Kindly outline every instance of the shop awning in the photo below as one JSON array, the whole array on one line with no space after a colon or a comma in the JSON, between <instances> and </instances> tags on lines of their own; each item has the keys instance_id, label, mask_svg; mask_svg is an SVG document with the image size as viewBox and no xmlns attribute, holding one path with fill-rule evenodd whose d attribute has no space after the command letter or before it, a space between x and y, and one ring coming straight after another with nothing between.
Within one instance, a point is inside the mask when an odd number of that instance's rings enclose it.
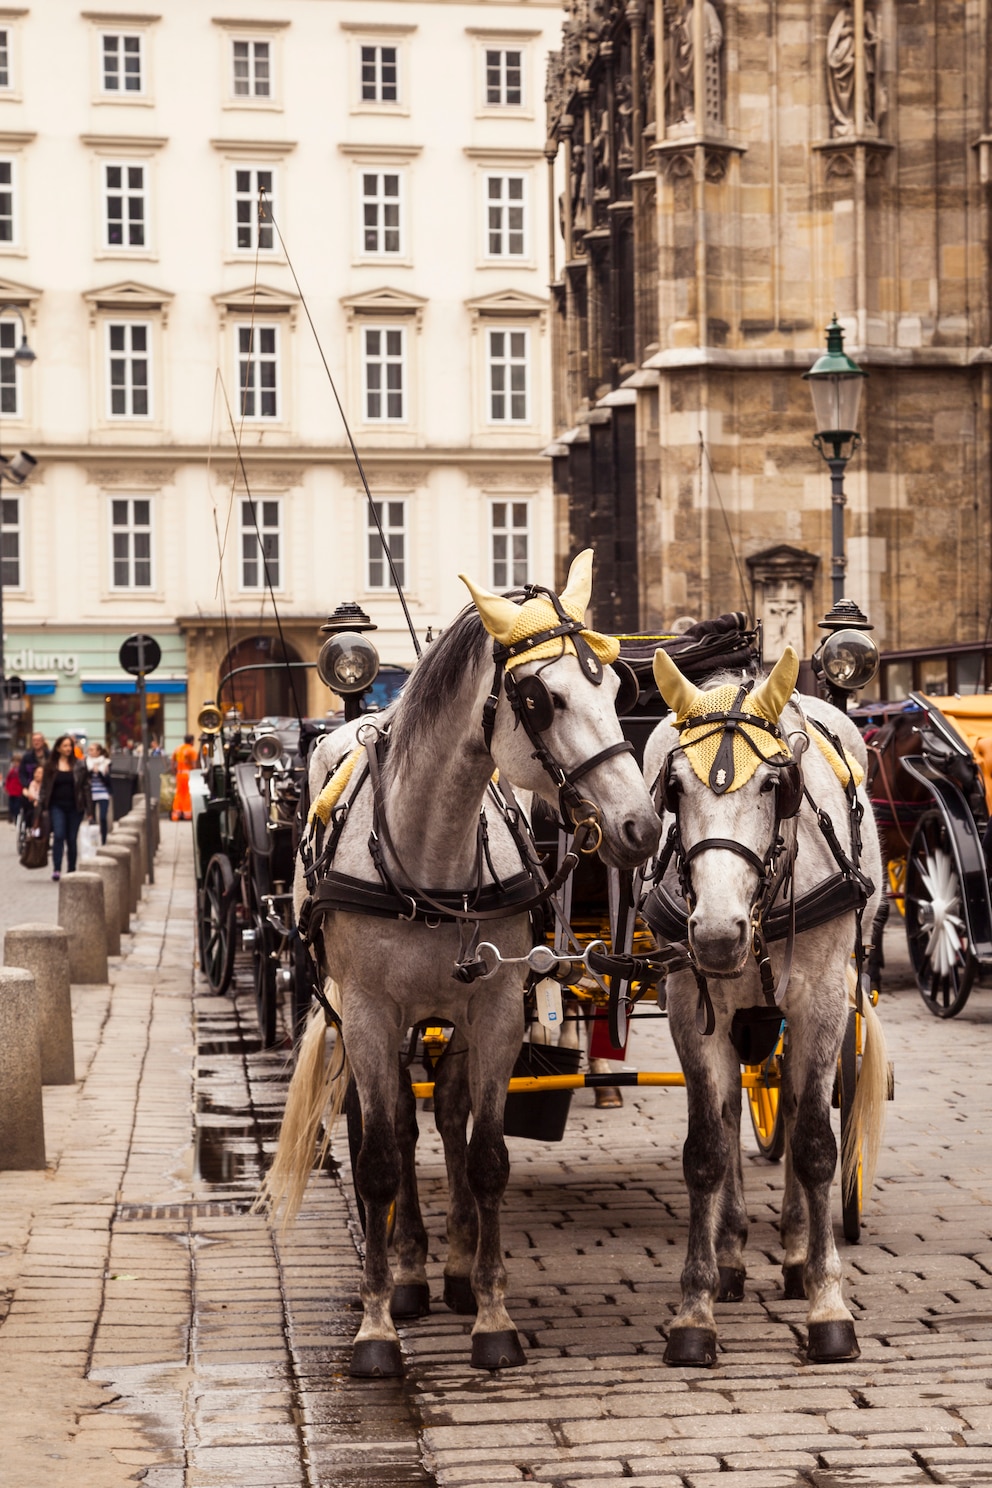
<instances>
[{"instance_id":1,"label":"shop awning","mask_svg":"<svg viewBox=\"0 0 992 1488\"><path fill-rule=\"evenodd\" d=\"M136 691L136 679L118 676L112 678L94 679L87 677L81 681L81 689L84 695L133 695ZM187 690L187 678L159 678L152 674L146 678L146 694L185 694Z\"/></svg>"}]
</instances>

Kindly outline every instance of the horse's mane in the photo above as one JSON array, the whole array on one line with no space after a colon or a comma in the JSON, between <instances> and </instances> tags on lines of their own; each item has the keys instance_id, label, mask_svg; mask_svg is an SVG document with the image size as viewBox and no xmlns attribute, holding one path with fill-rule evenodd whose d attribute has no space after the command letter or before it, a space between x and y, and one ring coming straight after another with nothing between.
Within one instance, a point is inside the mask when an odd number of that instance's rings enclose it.
<instances>
[{"instance_id":1,"label":"horse's mane","mask_svg":"<svg viewBox=\"0 0 992 1488\"><path fill-rule=\"evenodd\" d=\"M390 759L394 768L407 756L415 753L425 734L435 728L442 714L450 706L454 696L464 684L468 674L473 674L481 662L490 640L475 605L470 603L428 648L414 669L397 705L390 732Z\"/></svg>"}]
</instances>

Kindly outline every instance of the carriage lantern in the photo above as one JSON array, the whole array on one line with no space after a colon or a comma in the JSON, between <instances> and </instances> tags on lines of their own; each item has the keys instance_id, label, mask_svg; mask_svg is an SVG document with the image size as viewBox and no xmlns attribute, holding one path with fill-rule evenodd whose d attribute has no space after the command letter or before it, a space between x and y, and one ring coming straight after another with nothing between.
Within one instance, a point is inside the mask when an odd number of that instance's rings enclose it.
<instances>
[{"instance_id":1,"label":"carriage lantern","mask_svg":"<svg viewBox=\"0 0 992 1488\"><path fill-rule=\"evenodd\" d=\"M341 603L322 628L321 633L330 633L318 656L317 668L321 681L344 699L346 721L360 715L360 698L374 682L379 670L378 651L362 632L376 630L376 626L355 602Z\"/></svg>"},{"instance_id":2,"label":"carriage lantern","mask_svg":"<svg viewBox=\"0 0 992 1488\"><path fill-rule=\"evenodd\" d=\"M880 659L877 646L868 632L873 628L854 600L839 599L818 626L829 632L814 657L814 666L823 676L831 701L845 711L850 693L869 684L877 673Z\"/></svg>"}]
</instances>

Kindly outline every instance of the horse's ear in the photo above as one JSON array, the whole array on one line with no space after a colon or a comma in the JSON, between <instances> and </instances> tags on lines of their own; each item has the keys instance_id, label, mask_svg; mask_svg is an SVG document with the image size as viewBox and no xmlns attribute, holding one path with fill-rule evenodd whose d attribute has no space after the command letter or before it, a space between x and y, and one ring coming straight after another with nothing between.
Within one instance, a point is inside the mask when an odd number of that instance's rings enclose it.
<instances>
[{"instance_id":1,"label":"horse's ear","mask_svg":"<svg viewBox=\"0 0 992 1488\"><path fill-rule=\"evenodd\" d=\"M487 632L497 641L507 645L520 616L520 606L513 601L497 595L475 584L462 573L459 577L469 590Z\"/></svg>"},{"instance_id":2,"label":"horse's ear","mask_svg":"<svg viewBox=\"0 0 992 1488\"><path fill-rule=\"evenodd\" d=\"M571 564L566 585L559 597L563 607L576 618L582 619L591 599L592 585L592 571L594 552L593 548L588 548L577 555Z\"/></svg>"},{"instance_id":3,"label":"horse's ear","mask_svg":"<svg viewBox=\"0 0 992 1488\"><path fill-rule=\"evenodd\" d=\"M653 661L653 672L656 684L664 700L680 719L686 716L690 707L700 694L700 690L683 675L667 652L659 648L655 653Z\"/></svg>"},{"instance_id":4,"label":"horse's ear","mask_svg":"<svg viewBox=\"0 0 992 1488\"><path fill-rule=\"evenodd\" d=\"M795 687L799 671L799 658L792 646L787 646L768 677L756 686L751 696L754 711L776 724Z\"/></svg>"}]
</instances>

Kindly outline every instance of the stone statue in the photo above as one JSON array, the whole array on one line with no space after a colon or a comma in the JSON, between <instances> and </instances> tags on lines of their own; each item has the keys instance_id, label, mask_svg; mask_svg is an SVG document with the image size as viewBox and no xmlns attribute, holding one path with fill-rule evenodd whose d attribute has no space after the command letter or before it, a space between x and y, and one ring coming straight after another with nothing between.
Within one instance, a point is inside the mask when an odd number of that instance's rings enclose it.
<instances>
[{"instance_id":1,"label":"stone statue","mask_svg":"<svg viewBox=\"0 0 992 1488\"><path fill-rule=\"evenodd\" d=\"M668 99L668 124L691 124L695 122L694 77L694 0L690 1L671 18L668 35L668 65L666 70ZM723 29L717 10L710 0L704 0L705 98L705 124L719 124L722 120L722 96L720 74L720 54L723 42Z\"/></svg>"},{"instance_id":2,"label":"stone statue","mask_svg":"<svg viewBox=\"0 0 992 1488\"><path fill-rule=\"evenodd\" d=\"M853 15L849 4L836 13L828 34L826 52L828 95L831 114L831 135L836 138L852 137L855 132L855 88L856 54ZM865 85L865 134L878 135L883 100L878 80L878 54L880 37L877 19L873 12L866 11L864 45Z\"/></svg>"}]
</instances>

